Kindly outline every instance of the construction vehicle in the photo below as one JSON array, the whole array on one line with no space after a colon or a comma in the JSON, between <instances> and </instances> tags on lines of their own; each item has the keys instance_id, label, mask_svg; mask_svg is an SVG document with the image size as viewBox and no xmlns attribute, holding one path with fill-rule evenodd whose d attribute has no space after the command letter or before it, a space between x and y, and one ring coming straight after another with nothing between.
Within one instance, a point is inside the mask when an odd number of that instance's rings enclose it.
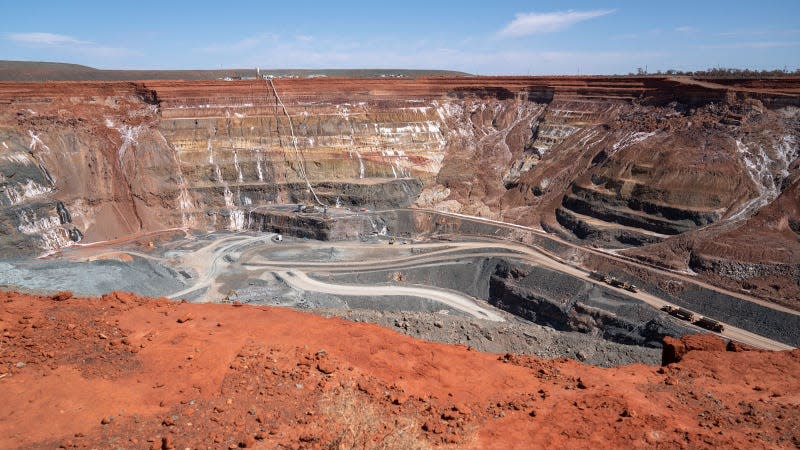
<instances>
[{"instance_id":1,"label":"construction vehicle","mask_svg":"<svg viewBox=\"0 0 800 450\"><path fill-rule=\"evenodd\" d=\"M678 318L689 322L693 322L694 318L694 314L690 311L679 307L674 307L666 305L661 308L662 311L666 312L671 315Z\"/></svg>"},{"instance_id":2,"label":"construction vehicle","mask_svg":"<svg viewBox=\"0 0 800 450\"><path fill-rule=\"evenodd\" d=\"M634 293L638 292L638 287L635 285L631 283L627 283L626 281L623 286L624 289Z\"/></svg>"},{"instance_id":3,"label":"construction vehicle","mask_svg":"<svg viewBox=\"0 0 800 450\"><path fill-rule=\"evenodd\" d=\"M612 276L608 282L611 286L619 288L623 288L624 286L624 282L613 277Z\"/></svg>"},{"instance_id":4,"label":"construction vehicle","mask_svg":"<svg viewBox=\"0 0 800 450\"><path fill-rule=\"evenodd\" d=\"M638 288L633 284L620 280L597 271L594 271L589 274L589 278L594 280L603 282L610 285L614 287L621 288L627 290L631 292L638 292Z\"/></svg>"},{"instance_id":5,"label":"construction vehicle","mask_svg":"<svg viewBox=\"0 0 800 450\"><path fill-rule=\"evenodd\" d=\"M692 323L699 327L712 331L717 332L721 332L724 330L724 326L719 322L713 319L706 317L701 317L697 320Z\"/></svg>"},{"instance_id":6,"label":"construction vehicle","mask_svg":"<svg viewBox=\"0 0 800 450\"><path fill-rule=\"evenodd\" d=\"M609 283L609 278L608 276L597 271L594 271L590 273L589 278L595 280L600 281L605 283Z\"/></svg>"}]
</instances>

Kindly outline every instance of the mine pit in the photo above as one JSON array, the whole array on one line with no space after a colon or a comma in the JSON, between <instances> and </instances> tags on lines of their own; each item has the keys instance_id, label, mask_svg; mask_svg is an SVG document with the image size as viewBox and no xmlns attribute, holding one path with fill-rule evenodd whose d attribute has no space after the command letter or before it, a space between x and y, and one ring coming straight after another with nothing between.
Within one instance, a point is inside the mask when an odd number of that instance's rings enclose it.
<instances>
[{"instance_id":1,"label":"mine pit","mask_svg":"<svg viewBox=\"0 0 800 450\"><path fill-rule=\"evenodd\" d=\"M128 242L65 248L58 259L5 262L0 267L0 283L32 291L45 289L70 291L77 295L98 295L118 290L179 300L288 307L352 320L378 323L416 337L443 342L463 344L482 351L536 355L551 358L566 357L602 366L658 362L662 338L695 332L695 328L660 311L638 293L611 287L531 241L535 234L491 221L403 208L379 211L362 208L319 208L294 204L258 207L246 213L256 215L254 230L238 232L221 231L209 234L173 232ZM772 331L777 339L797 339L785 328Z\"/></svg>"},{"instance_id":2,"label":"mine pit","mask_svg":"<svg viewBox=\"0 0 800 450\"><path fill-rule=\"evenodd\" d=\"M481 351L526 353L549 357L569 357L604 366L641 362L655 364L660 356L660 337L687 331L663 321L662 329L647 337L639 335L632 320L624 338L602 338L604 331L599 327L574 328L567 305L547 296L568 286L561 280L543 279L551 288L538 298L548 306L511 304L502 287L494 286L509 266L530 268L529 264L515 258L523 256L525 247L505 242L444 238L398 230L402 220L385 219L378 213L370 213L370 217L357 213L363 223L390 223L389 229L400 231L401 236L369 231L358 240L323 241L284 235L280 243L274 239L277 233L263 232L219 233L171 239L141 251L141 243L65 250L62 260L8 265L0 273L0 282L34 290L45 288L34 280L48 279L48 289L69 290L78 295L99 295L115 289L181 300L289 307L362 321L381 323L411 335L437 341L466 344ZM564 292L563 298L577 297L590 284L576 277L574 293ZM625 302L597 291L590 297L614 303ZM329 218L338 216L350 222L348 211L328 211ZM545 309L564 309L564 315L557 317L546 314ZM387 217L403 217L411 211L392 211Z\"/></svg>"},{"instance_id":3,"label":"mine pit","mask_svg":"<svg viewBox=\"0 0 800 450\"><path fill-rule=\"evenodd\" d=\"M800 317L794 308L796 285L774 282L775 274L795 271L792 239L786 252L721 254L718 250L740 239L726 230L738 228L744 210L766 207L761 178L775 180L791 195L797 184L789 168L797 139L791 133L795 98L763 90L719 108L722 86L696 85L687 80L627 77L589 78L498 77L377 80L259 78L247 81L44 84L33 90L23 84L8 84L0 94L22 109L3 113L0 134L6 153L0 163L3 177L0 284L30 292L69 290L78 295L102 295L115 290L187 301L281 306L382 323L407 334L493 351L572 357L603 365L654 361L663 339L699 331L698 327L662 312L664 305L684 308L723 325L719 335L763 348L782 349L800 345ZM576 344L540 345L541 337L604 349L603 358L575 353ZM761 159L781 162L760 167L758 183L752 185L754 166L743 149L758 148ZM749 137L748 119L772 125L759 142ZM736 137L729 142L704 131L717 122ZM692 233L698 238L689 254L675 238ZM66 100L86 121L64 120ZM588 276L595 270L619 281L613 286ZM682 147L681 157L667 151L674 144ZM442 323L442 327L409 326L413 323ZM662 253L676 259L652 263ZM705 147L717 148L714 158L703 152ZM485 333L467 333L473 323ZM767 200L781 200L773 188Z\"/></svg>"},{"instance_id":4,"label":"mine pit","mask_svg":"<svg viewBox=\"0 0 800 450\"><path fill-rule=\"evenodd\" d=\"M758 439L775 446L797 444L797 348L800 344L800 171L800 94L797 78L741 80L663 76L362 78L281 78L257 73L247 79L0 83L0 386L11 400L0 404L0 447L250 448L262 444L295 448L342 448L341 430L377 430L401 448L559 445L562 435L578 436L582 445L744 447Z\"/></svg>"}]
</instances>

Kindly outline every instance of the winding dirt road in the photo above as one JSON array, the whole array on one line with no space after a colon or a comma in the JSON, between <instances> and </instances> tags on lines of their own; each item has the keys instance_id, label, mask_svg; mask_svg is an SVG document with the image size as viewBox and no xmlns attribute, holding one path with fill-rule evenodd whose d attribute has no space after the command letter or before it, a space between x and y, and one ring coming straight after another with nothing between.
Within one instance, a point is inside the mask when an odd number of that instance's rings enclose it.
<instances>
[{"instance_id":1,"label":"winding dirt road","mask_svg":"<svg viewBox=\"0 0 800 450\"><path fill-rule=\"evenodd\" d=\"M217 279L233 262L226 258L239 251L247 256L241 264L248 271L270 272L278 276L293 288L339 295L369 296L392 295L420 297L443 303L479 318L498 321L503 319L502 315L481 306L469 297L431 287L375 286L343 285L326 283L310 278L305 271L352 272L399 268L432 264L439 264L477 257L495 257L508 258L542 266L577 277L623 295L643 302L655 308L666 306L677 306L644 291L633 293L588 278L588 272L536 247L488 238L481 241L410 244L402 248L425 250L421 253L391 258L370 258L353 261L300 261L270 260L257 254L263 245L276 245L269 241L274 234L249 235L237 234L215 240L200 248L186 253L181 258L182 264L193 269L199 276L193 285L172 294L168 298L179 298L205 288L207 298L216 293ZM720 336L760 348L775 350L785 350L793 347L725 323L725 329ZM377 244L353 243L341 243L336 246L375 250ZM455 214L445 213L457 217L501 225L503 222ZM537 232L532 228L512 225L511 226Z\"/></svg>"},{"instance_id":2,"label":"winding dirt road","mask_svg":"<svg viewBox=\"0 0 800 450\"><path fill-rule=\"evenodd\" d=\"M189 287L169 295L168 298L174 299L179 298L203 288L207 288L212 292L215 287L215 280L222 270L230 264L224 257L232 253L259 242L268 242L274 234L267 233L256 236L238 234L211 241L208 245L187 253L180 258L182 264L195 270L199 275L199 279ZM209 296L209 291L205 294Z\"/></svg>"},{"instance_id":3,"label":"winding dirt road","mask_svg":"<svg viewBox=\"0 0 800 450\"><path fill-rule=\"evenodd\" d=\"M446 216L465 219L478 222L526 231L548 238L561 244L594 254L603 257L634 265L645 270L673 277L679 278L683 281L711 290L779 311L796 315L800 315L800 311L795 310L748 295L715 286L681 272L651 265L627 256L614 253L608 251L579 245L562 239L557 236L540 229L506 222L469 215L425 209L403 209L407 211L419 211ZM535 247L543 254L556 259L561 259L536 246Z\"/></svg>"},{"instance_id":4,"label":"winding dirt road","mask_svg":"<svg viewBox=\"0 0 800 450\"><path fill-rule=\"evenodd\" d=\"M471 315L477 318L500 322L505 321L504 317L488 308L482 307L467 296L435 288L409 287L403 286L367 285L335 284L327 283L308 277L305 273L297 271L290 271L286 272L275 272L276 275L290 286L296 289L339 295L372 297L377 296L409 296L425 298L439 302Z\"/></svg>"},{"instance_id":5,"label":"winding dirt road","mask_svg":"<svg viewBox=\"0 0 800 450\"><path fill-rule=\"evenodd\" d=\"M460 242L409 244L407 248L433 249L442 248L417 255L361 261L331 261L327 262L285 261L270 260L254 256L252 262L245 263L248 268L284 273L286 267L293 267L292 273L307 283L305 289L334 294L353 295L413 295L440 301L429 294L443 291L432 288L427 288L414 294L381 294L376 291L377 286L362 286L348 294L343 294L350 285L328 285L308 277L299 271L349 272L394 269L412 266L418 267L427 264L437 264L478 257L497 257L508 258L542 266L577 277L627 297L638 300L658 309L664 306L677 306L649 293L642 291L634 293L588 278L589 272L543 254L535 248L521 244L515 244L487 238L485 242ZM760 348L774 350L787 350L793 347L723 322L725 330L717 335ZM375 249L375 244L351 244L350 247ZM290 285L291 278L283 277ZM258 252L257 247L250 252ZM703 332L710 331L697 328ZM389 287L381 285L381 289Z\"/></svg>"}]
</instances>

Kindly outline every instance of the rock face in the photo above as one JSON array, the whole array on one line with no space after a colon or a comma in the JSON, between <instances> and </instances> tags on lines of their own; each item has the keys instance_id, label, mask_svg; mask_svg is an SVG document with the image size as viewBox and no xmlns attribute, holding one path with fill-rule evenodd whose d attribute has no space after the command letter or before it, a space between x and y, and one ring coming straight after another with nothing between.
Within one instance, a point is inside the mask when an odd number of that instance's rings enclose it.
<instances>
[{"instance_id":1,"label":"rock face","mask_svg":"<svg viewBox=\"0 0 800 450\"><path fill-rule=\"evenodd\" d=\"M92 242L167 228L219 229L242 230L251 225L250 211L264 204L320 201L329 205L392 207L410 205L419 194L420 182L430 181L440 170L444 143L435 109L403 101L395 105L369 104L344 98L315 102L292 96L293 108L284 110L271 84L262 81L232 86L221 82L211 86L185 85L184 91L171 85L146 87L130 84L108 85L103 97L80 90L80 85L55 85L34 87L31 94L48 96L42 106L27 98L26 109L4 118L11 127L4 133L4 237L23 248L32 243L45 250L56 250L82 238ZM68 221L57 213L66 210ZM62 120L58 114L75 116Z\"/></svg>"},{"instance_id":2,"label":"rock face","mask_svg":"<svg viewBox=\"0 0 800 450\"><path fill-rule=\"evenodd\" d=\"M679 340L670 336L665 336L663 340L662 355L662 365L667 365L681 361L686 354L691 351L715 352L730 351L748 351L740 345L731 341L726 344L722 339L714 335L708 334L690 334L682 336Z\"/></svg>"},{"instance_id":3,"label":"rock face","mask_svg":"<svg viewBox=\"0 0 800 450\"><path fill-rule=\"evenodd\" d=\"M662 340L670 336L679 336L692 331L665 319L651 308L638 306L614 297L612 293L605 294L595 286L582 280L570 277L564 277L540 267L496 261L490 261L495 263L493 272L489 279L488 301L493 305L532 322L563 331L576 331L623 344L660 348Z\"/></svg>"},{"instance_id":4,"label":"rock face","mask_svg":"<svg viewBox=\"0 0 800 450\"><path fill-rule=\"evenodd\" d=\"M614 248L639 247L626 251L631 256L682 270L691 269L718 284L747 289L763 297L794 302L799 298L798 151L800 144L800 79L727 81L656 78L560 78L309 79L173 82L2 83L0 93L0 242L9 254L44 254L80 242L96 242L172 228L207 230L261 228L266 221L253 219L262 206L280 203L305 203L386 209L410 204L542 227L567 239Z\"/></svg>"}]
</instances>

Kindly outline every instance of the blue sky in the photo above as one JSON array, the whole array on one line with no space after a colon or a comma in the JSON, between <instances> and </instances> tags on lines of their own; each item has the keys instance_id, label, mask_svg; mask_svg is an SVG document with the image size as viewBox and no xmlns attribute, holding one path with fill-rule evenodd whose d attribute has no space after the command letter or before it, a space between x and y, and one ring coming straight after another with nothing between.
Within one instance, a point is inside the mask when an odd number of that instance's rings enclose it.
<instances>
[{"instance_id":1,"label":"blue sky","mask_svg":"<svg viewBox=\"0 0 800 450\"><path fill-rule=\"evenodd\" d=\"M252 1L133 2L0 0L4 31L0 31L0 59L71 62L101 68L183 69L188 68L434 68L460 70L480 74L598 74L635 72L636 68L693 70L719 66L749 68L800 68L800 1L645 1L470 1L446 2L405 0L401 2L369 1Z\"/></svg>"}]
</instances>

